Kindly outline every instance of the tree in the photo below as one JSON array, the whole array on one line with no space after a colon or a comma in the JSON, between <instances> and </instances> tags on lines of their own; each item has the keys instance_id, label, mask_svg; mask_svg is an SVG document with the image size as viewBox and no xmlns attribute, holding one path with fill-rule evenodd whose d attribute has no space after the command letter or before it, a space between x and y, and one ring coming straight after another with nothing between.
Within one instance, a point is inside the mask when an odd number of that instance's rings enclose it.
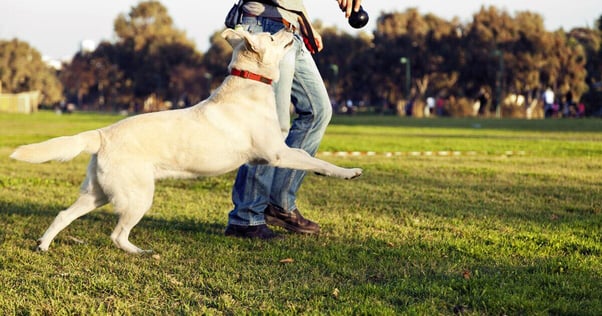
<instances>
[{"instance_id":1,"label":"tree","mask_svg":"<svg viewBox=\"0 0 602 316\"><path fill-rule=\"evenodd\" d=\"M227 74L227 66L232 54L233 49L221 35L221 32L214 32L210 39L211 47L204 53L202 64L204 71L203 76L205 77L205 81L209 87L215 87L216 83L222 82Z\"/></svg>"},{"instance_id":2,"label":"tree","mask_svg":"<svg viewBox=\"0 0 602 316\"><path fill-rule=\"evenodd\" d=\"M186 37L184 32L175 28L174 24L165 7L159 1L144 1L133 7L128 15L120 14L115 21L114 28L118 40L115 45L118 52L112 61L117 64L124 75L125 80L131 82L130 93L133 97L129 104L135 103L140 104L150 97L153 96L160 100L168 100L177 102L182 98L186 97L181 85L175 75L186 73L204 73L201 65L202 57L196 50L193 42ZM205 86L202 81L191 81L190 85L198 84L193 90L198 91ZM179 89L171 89L169 87L178 87ZM174 69L180 69L176 73Z\"/></svg>"},{"instance_id":3,"label":"tree","mask_svg":"<svg viewBox=\"0 0 602 316\"><path fill-rule=\"evenodd\" d=\"M473 102L480 93L489 94L489 102L497 105L505 94L523 94L527 97L538 97L543 89L551 85L560 97L570 92L577 101L580 96L589 104L589 113L595 112L590 104L602 104L602 67L602 31L600 27L601 16L597 23L598 29L578 28L566 33L562 30L551 32L545 30L542 16L531 12L518 12L512 15L495 7L482 7L468 24L462 24L455 18L447 21L432 14L422 14L413 7L404 12L382 13L377 20L377 28L373 36L363 33L352 36L334 27L323 27L319 20L314 23L325 43L325 49L314 57L331 97L338 102L349 99L377 106L395 104L400 105L409 98L425 99L430 96L448 96L460 115L472 114ZM78 53L70 64L65 66L61 76L68 97L74 102L131 109L152 99L187 105L192 104L206 97L227 74L227 65L233 50L216 31L210 38L211 45L204 55L199 54L183 31L176 29L166 9L157 1L142 1L128 13L119 15L113 23L117 39L114 43L104 42L92 53ZM406 83L410 79L411 91L407 94ZM411 66L410 76L406 76L406 65Z\"/></svg>"},{"instance_id":4,"label":"tree","mask_svg":"<svg viewBox=\"0 0 602 316\"><path fill-rule=\"evenodd\" d=\"M62 100L62 87L53 69L44 63L39 52L27 43L16 39L5 41L0 40L0 80L3 92L13 93L17 93L37 90L41 92L42 97L41 104L52 105Z\"/></svg>"},{"instance_id":5,"label":"tree","mask_svg":"<svg viewBox=\"0 0 602 316\"><path fill-rule=\"evenodd\" d=\"M174 27L173 21L165 7L159 1L142 1L136 6L132 8L128 15L120 14L116 19L114 23L114 30L121 43L129 42L135 52L140 52L146 49L151 53L155 53L163 46L170 44L182 44L186 46L193 46L192 42L186 38L185 32L179 30Z\"/></svg>"},{"instance_id":6,"label":"tree","mask_svg":"<svg viewBox=\"0 0 602 316\"><path fill-rule=\"evenodd\" d=\"M576 41L572 40L561 30L554 32L547 32L544 27L542 17L537 14L528 12L519 12L513 17L504 11L500 11L494 7L483 8L473 16L473 21L468 25L463 44L467 58L462 75L461 84L469 89L483 84L490 90L496 90L494 105L500 102L505 94L509 93L536 96L548 86L553 88L560 96L571 91L574 96L579 96L588 88L584 85L586 57L582 46Z\"/></svg>"},{"instance_id":7,"label":"tree","mask_svg":"<svg viewBox=\"0 0 602 316\"><path fill-rule=\"evenodd\" d=\"M584 83L588 85L588 90L584 94L580 100L577 96L576 100L582 101L588 105L586 110L590 113L602 113L602 29L600 29L601 25L598 24L598 29L578 28L571 30L568 34L569 37L579 42L584 47L587 62L585 66L587 75ZM602 21L602 15L598 22Z\"/></svg>"},{"instance_id":8,"label":"tree","mask_svg":"<svg viewBox=\"0 0 602 316\"><path fill-rule=\"evenodd\" d=\"M128 14L121 14L115 19L114 30L118 40L114 42L103 42L92 52L78 52L70 63L65 65L61 78L66 87L66 92L70 101L91 109L142 111L153 111L168 108L172 105L185 106L194 104L207 96L210 89L212 76L207 65L203 64L203 56L197 52L193 42L187 38L184 32L175 28L166 8L159 1L143 1L134 6Z\"/></svg>"},{"instance_id":9,"label":"tree","mask_svg":"<svg viewBox=\"0 0 602 316\"><path fill-rule=\"evenodd\" d=\"M387 104L394 103L403 98L403 80L408 80L408 78L404 78L405 73L399 59L405 57L412 63L413 58L412 49L412 41L409 29L417 30L422 27L418 25L423 21L415 21L413 14L418 11L414 9L410 9L404 13L398 13L382 14L378 19L373 41L374 45L373 54L375 60L372 77L372 81L380 83L375 88L377 95Z\"/></svg>"},{"instance_id":10,"label":"tree","mask_svg":"<svg viewBox=\"0 0 602 316\"><path fill-rule=\"evenodd\" d=\"M107 104L114 110L120 110L120 104L127 104L127 100L133 96L128 95L127 87L130 81L124 81L124 73L114 61L118 52L113 45L107 42L102 42L94 52L80 52L75 55L70 63L65 65L62 70L59 77L65 88L65 92L69 102L75 103L80 107L85 104L87 108L98 110L106 109Z\"/></svg>"},{"instance_id":11,"label":"tree","mask_svg":"<svg viewBox=\"0 0 602 316\"><path fill-rule=\"evenodd\" d=\"M370 96L371 91L373 91L369 76L372 71L371 69L372 59L370 54L371 44L366 35L362 36L354 37L349 34L342 31L335 27L323 28L320 22L316 22L314 25L322 37L326 47L315 58L318 67L322 73L331 98L336 102L341 102L350 99L356 101L362 100Z\"/></svg>"},{"instance_id":12,"label":"tree","mask_svg":"<svg viewBox=\"0 0 602 316\"><path fill-rule=\"evenodd\" d=\"M427 94L434 95L442 91L449 91L458 79L459 63L461 59L459 54L460 32L460 23L455 20L448 22L431 14L421 15L417 9L411 8L401 13L384 14L379 17L374 38L374 56L377 61L374 69L377 73L372 81L383 83L380 89L383 97L390 102L396 102L397 100L415 98ZM408 79L412 88L409 96L403 87ZM408 62L411 69L410 74L411 78L406 78L405 68Z\"/></svg>"},{"instance_id":13,"label":"tree","mask_svg":"<svg viewBox=\"0 0 602 316\"><path fill-rule=\"evenodd\" d=\"M509 14L494 7L482 7L479 12L473 15L473 21L466 26L462 42L464 60L461 70L460 86L465 87L468 96L474 96L479 91L486 91L491 97L493 106L496 107L502 99L503 88L509 86L505 83L510 79L502 67L508 63L507 59L511 54L510 47L515 37L513 20Z\"/></svg>"}]
</instances>

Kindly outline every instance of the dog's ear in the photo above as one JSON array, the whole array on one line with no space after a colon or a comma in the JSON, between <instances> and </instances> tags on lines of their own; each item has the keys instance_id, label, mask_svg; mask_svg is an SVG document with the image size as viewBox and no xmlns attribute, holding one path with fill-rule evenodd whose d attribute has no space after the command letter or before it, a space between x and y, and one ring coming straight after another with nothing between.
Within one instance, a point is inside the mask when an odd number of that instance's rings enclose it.
<instances>
[{"instance_id":1,"label":"dog's ear","mask_svg":"<svg viewBox=\"0 0 602 316\"><path fill-rule=\"evenodd\" d=\"M226 39L227 42L234 48L238 46L243 40L249 49L253 51L257 51L257 48L255 46L254 40L250 32L243 30L230 29L228 28L221 33L222 37Z\"/></svg>"},{"instance_id":2,"label":"dog's ear","mask_svg":"<svg viewBox=\"0 0 602 316\"><path fill-rule=\"evenodd\" d=\"M244 38L239 32L229 28L226 28L221 34L222 37L229 43L232 48L235 48L240 42L244 40Z\"/></svg>"},{"instance_id":3,"label":"dog's ear","mask_svg":"<svg viewBox=\"0 0 602 316\"><path fill-rule=\"evenodd\" d=\"M281 30L274 34L273 36L279 40L277 41L284 43L285 47L292 45L292 40L293 36L291 32L287 30L283 29L281 29Z\"/></svg>"}]
</instances>

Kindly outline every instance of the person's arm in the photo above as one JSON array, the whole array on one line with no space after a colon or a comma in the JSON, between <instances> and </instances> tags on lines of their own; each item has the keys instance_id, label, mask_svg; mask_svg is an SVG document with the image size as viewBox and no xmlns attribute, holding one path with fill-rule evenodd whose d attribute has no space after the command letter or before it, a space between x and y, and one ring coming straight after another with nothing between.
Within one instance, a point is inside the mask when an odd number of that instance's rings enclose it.
<instances>
[{"instance_id":1,"label":"person's arm","mask_svg":"<svg viewBox=\"0 0 602 316\"><path fill-rule=\"evenodd\" d=\"M315 42L317 50L317 52L320 52L323 48L323 43L321 35L313 28L313 25L309 24L311 25L305 26L311 28ZM302 11L306 18L308 22L311 21L311 20L307 11L304 5L302 5ZM303 24L303 22L301 19L300 23Z\"/></svg>"}]
</instances>

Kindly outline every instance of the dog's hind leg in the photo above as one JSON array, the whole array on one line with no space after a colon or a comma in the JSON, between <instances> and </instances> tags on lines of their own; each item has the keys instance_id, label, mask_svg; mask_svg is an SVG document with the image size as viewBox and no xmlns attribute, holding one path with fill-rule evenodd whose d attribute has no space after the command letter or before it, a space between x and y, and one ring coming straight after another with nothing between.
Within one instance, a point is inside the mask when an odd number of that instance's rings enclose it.
<instances>
[{"instance_id":1,"label":"dog's hind leg","mask_svg":"<svg viewBox=\"0 0 602 316\"><path fill-rule=\"evenodd\" d=\"M49 227L44 234L38 241L38 245L37 249L41 251L47 251L50 244L56 235L76 219L107 203L108 201L107 197L104 193L98 182L96 175L96 170L97 166L96 155L93 155L88 166L87 175L81 186L80 195L76 202L68 208L60 212Z\"/></svg>"},{"instance_id":2,"label":"dog's hind leg","mask_svg":"<svg viewBox=\"0 0 602 316\"><path fill-rule=\"evenodd\" d=\"M143 216L151 207L154 193L154 178L152 172L136 172L135 176L136 180L135 185L131 183L119 185L124 189L117 190L112 198L116 211L120 215L117 225L111 235L111 239L117 247L124 250L129 253L140 254L153 252L150 250L142 250L129 241L129 235L133 227L141 220Z\"/></svg>"}]
</instances>

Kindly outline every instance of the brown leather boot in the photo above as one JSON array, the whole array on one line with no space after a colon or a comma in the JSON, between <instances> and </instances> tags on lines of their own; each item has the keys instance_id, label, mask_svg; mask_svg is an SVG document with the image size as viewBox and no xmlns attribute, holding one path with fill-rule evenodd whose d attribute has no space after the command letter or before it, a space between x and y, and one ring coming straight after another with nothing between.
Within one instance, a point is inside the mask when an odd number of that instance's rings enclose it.
<instances>
[{"instance_id":1,"label":"brown leather boot","mask_svg":"<svg viewBox=\"0 0 602 316\"><path fill-rule=\"evenodd\" d=\"M320 226L316 223L304 218L300 213L298 209L295 209L291 212L285 212L281 207L269 204L264 211L265 220L267 224L282 227L293 232L307 234L314 234L320 232Z\"/></svg>"},{"instance_id":2,"label":"brown leather boot","mask_svg":"<svg viewBox=\"0 0 602 316\"><path fill-rule=\"evenodd\" d=\"M267 240L270 239L280 239L281 237L277 234L270 230L265 224L256 226L244 226L229 224L225 231L225 236L230 236L244 238L250 238Z\"/></svg>"}]
</instances>

